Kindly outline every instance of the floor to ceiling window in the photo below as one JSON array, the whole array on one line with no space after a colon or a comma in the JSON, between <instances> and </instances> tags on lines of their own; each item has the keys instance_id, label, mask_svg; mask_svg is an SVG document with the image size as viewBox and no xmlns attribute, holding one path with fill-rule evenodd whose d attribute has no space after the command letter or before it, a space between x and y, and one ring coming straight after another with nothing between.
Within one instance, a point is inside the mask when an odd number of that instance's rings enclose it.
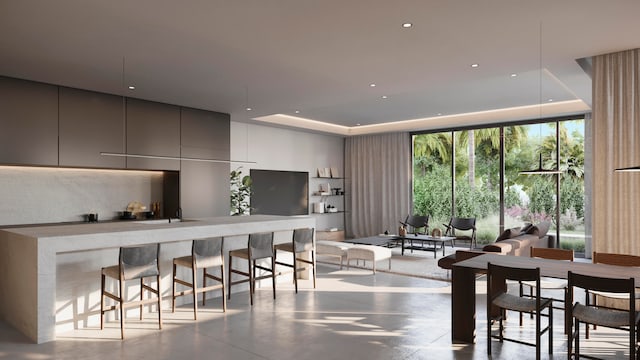
<instances>
[{"instance_id":1,"label":"floor to ceiling window","mask_svg":"<svg viewBox=\"0 0 640 360\"><path fill-rule=\"evenodd\" d=\"M413 135L414 193L414 214L430 214L432 228L447 222L450 216L477 217L478 243L490 243L497 237L501 229L547 220L551 222L550 235L560 235L556 245L583 253L585 245L584 212L584 119L572 118L533 124L513 124L497 127L456 130L417 134ZM540 168L544 170L560 169L560 174L545 174L523 175L523 171ZM504 155L504 169L501 170L500 154ZM501 131L504 139L501 147Z\"/></svg>"}]
</instances>

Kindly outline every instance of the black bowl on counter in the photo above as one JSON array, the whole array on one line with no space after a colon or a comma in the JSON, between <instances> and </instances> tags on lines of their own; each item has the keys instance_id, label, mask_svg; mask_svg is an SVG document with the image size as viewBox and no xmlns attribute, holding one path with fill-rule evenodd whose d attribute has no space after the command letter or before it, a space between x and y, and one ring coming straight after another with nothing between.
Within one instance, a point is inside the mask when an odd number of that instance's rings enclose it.
<instances>
[{"instance_id":1,"label":"black bowl on counter","mask_svg":"<svg viewBox=\"0 0 640 360\"><path fill-rule=\"evenodd\" d=\"M123 211L121 212L120 213L120 217L118 217L122 220L131 220L136 219L136 216L130 211Z\"/></svg>"}]
</instances>

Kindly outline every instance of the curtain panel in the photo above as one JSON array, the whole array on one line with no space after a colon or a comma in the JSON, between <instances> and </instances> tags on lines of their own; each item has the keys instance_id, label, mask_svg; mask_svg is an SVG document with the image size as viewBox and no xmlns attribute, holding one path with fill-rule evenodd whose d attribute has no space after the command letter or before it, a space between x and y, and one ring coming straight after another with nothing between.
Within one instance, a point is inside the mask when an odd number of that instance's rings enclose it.
<instances>
[{"instance_id":1,"label":"curtain panel","mask_svg":"<svg viewBox=\"0 0 640 360\"><path fill-rule=\"evenodd\" d=\"M593 145L593 171L592 238L593 251L640 255L640 173L636 172L615 173L613 169L640 165L640 49L618 52L593 57L593 119L592 123Z\"/></svg>"},{"instance_id":2,"label":"curtain panel","mask_svg":"<svg viewBox=\"0 0 640 360\"><path fill-rule=\"evenodd\" d=\"M399 221L404 219L411 210L411 137L409 133L390 133L388 134L357 136L347 138L345 144L345 164L347 201L347 214L346 235L354 238L376 235L387 230L391 233L396 233L399 225Z\"/></svg>"}]
</instances>

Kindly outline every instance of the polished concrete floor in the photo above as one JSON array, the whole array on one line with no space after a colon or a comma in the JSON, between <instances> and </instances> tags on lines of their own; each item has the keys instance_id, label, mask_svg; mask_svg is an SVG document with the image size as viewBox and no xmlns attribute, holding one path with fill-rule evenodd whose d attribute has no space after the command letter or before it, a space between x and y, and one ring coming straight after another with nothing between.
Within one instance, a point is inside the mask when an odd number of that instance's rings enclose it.
<instances>
[{"instance_id":1,"label":"polished concrete floor","mask_svg":"<svg viewBox=\"0 0 640 360\"><path fill-rule=\"evenodd\" d=\"M353 269L349 271L326 265L320 265L317 290L312 289L309 281L300 282L300 291L296 296L290 283L278 284L277 300L273 301L270 286L257 290L254 307L250 307L248 293L233 294L226 313L220 312L220 298L211 300L199 313L199 321L193 321L191 307L180 307L176 313L164 311L164 329L159 331L153 313L141 322L137 319L126 319L126 340L119 340L119 323L111 320L104 331L94 328L81 329L59 335L56 341L39 345L32 344L5 324L0 323L0 359L262 359L296 360L305 359L348 359L486 359L486 328L483 285L478 283L477 308L477 344L451 344L450 283L384 273ZM626 334L609 333L599 329L602 336L595 334L589 352L611 358L620 358L626 346ZM493 359L534 359L534 349L518 344L493 342ZM554 355L549 357L543 349L543 358L566 359L566 338L562 333L562 312L557 310L554 333ZM532 322L526 319L524 328L517 327L517 316L512 316L506 332L524 340L530 340ZM546 350L546 338L542 344Z\"/></svg>"}]
</instances>

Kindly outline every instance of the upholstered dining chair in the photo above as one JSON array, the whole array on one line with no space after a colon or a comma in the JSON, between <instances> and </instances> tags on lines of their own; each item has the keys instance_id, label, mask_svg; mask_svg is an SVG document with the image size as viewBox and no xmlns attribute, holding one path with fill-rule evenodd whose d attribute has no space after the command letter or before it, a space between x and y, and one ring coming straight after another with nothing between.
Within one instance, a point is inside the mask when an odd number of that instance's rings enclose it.
<instances>
[{"instance_id":1,"label":"upholstered dining chair","mask_svg":"<svg viewBox=\"0 0 640 360\"><path fill-rule=\"evenodd\" d=\"M474 217L469 218L451 217L449 224L443 224L446 228L445 232L445 236L452 236L456 238L452 241L454 245L456 240L469 241L471 250L477 246L476 231L476 218ZM456 234L457 229L459 231L470 231L470 234Z\"/></svg>"},{"instance_id":2,"label":"upholstered dining chair","mask_svg":"<svg viewBox=\"0 0 640 360\"><path fill-rule=\"evenodd\" d=\"M266 233L254 233L249 235L248 247L229 251L228 274L228 288L227 299L231 299L231 286L239 284L249 282L250 302L252 306L256 281L269 278L272 278L273 294L273 298L276 299L276 254L273 243L273 231ZM244 271L233 267L233 258L237 258L247 260L248 270ZM270 259L270 269L258 263L258 260ZM246 277L245 279L235 280L232 279L232 274L237 274ZM259 269L267 273L260 275L255 275Z\"/></svg>"},{"instance_id":3,"label":"upholstered dining chair","mask_svg":"<svg viewBox=\"0 0 640 360\"><path fill-rule=\"evenodd\" d=\"M276 260L276 264L288 267L293 268L293 279L296 293L298 293L298 272L306 270L306 266L301 266L300 262L309 265L310 265L313 275L313 288L316 289L316 266L315 253L314 230L313 228L301 228L293 230L292 242L288 242L275 245L275 249L292 254L292 263L287 263ZM310 254L310 259L303 257L304 254Z\"/></svg>"},{"instance_id":4,"label":"upholstered dining chair","mask_svg":"<svg viewBox=\"0 0 640 360\"><path fill-rule=\"evenodd\" d=\"M487 354L491 357L492 347L492 338L498 338L500 342L507 341L536 347L536 359L540 359L541 351L541 335L548 332L548 353L552 354L553 344L553 310L552 299L540 297L540 268L520 268L503 266L489 263L487 274ZM504 337L504 323L507 310L532 313L535 315L535 344ZM509 293L506 284L507 280L522 282L523 281L532 281L536 283L534 298L524 297ZM548 311L548 323L544 329L541 325L541 314L545 307ZM495 321L499 321L499 335L493 335L491 324ZM492 309L495 305L500 310L497 316L492 315Z\"/></svg>"},{"instance_id":5,"label":"upholstered dining chair","mask_svg":"<svg viewBox=\"0 0 640 360\"><path fill-rule=\"evenodd\" d=\"M624 279L592 276L575 273L570 271L568 275L568 299L571 319L575 321L574 325L570 327L568 342L568 359L575 358L588 357L580 354L580 323L584 323L587 330L590 324L616 329L629 331L629 359L636 359L638 352L637 344L640 340L637 329L640 321L640 315L636 310L635 302L636 298L634 280L633 278ZM629 299L629 310L609 308L589 302L589 294L594 292L605 292ZM574 302L574 291L583 289L585 293L585 305L578 301Z\"/></svg>"},{"instance_id":6,"label":"upholstered dining chair","mask_svg":"<svg viewBox=\"0 0 640 360\"><path fill-rule=\"evenodd\" d=\"M120 317L121 339L124 339L124 323L126 314L125 309L131 307L139 306L140 320L143 318L143 305L153 303L157 303L159 329L162 329L161 293L160 286L159 254L160 250L160 244L152 244L148 245L134 246L120 248L118 265L111 266L102 268L101 275L101 319L100 328L104 329L104 316L105 312L120 308ZM140 300L127 301L125 291L125 282L128 280L140 280ZM105 285L107 277L118 280L119 290L118 296L106 290ZM154 288L144 282L144 278L156 278L157 287ZM117 304L105 308L105 296L117 302ZM148 299L144 299L143 296L145 291L153 294Z\"/></svg>"},{"instance_id":7,"label":"upholstered dining chair","mask_svg":"<svg viewBox=\"0 0 640 360\"><path fill-rule=\"evenodd\" d=\"M205 239L197 239L192 241L192 248L191 255L175 258L173 260L173 278L172 301L172 312L175 312L176 298L185 295L193 294L193 304L194 320L197 320L197 300L198 294L202 293L202 305L205 306L206 302L206 293L212 291L220 289L222 292L222 309L226 312L226 307L223 246L224 240L223 236ZM178 278L177 271L178 267L183 267L191 270L191 282ZM197 287L197 274L200 269L202 270L202 287ZM220 269L219 276L209 273L208 270L216 267ZM187 290L177 291L177 283L188 288ZM217 282L216 284L207 286L207 278Z\"/></svg>"}]
</instances>

